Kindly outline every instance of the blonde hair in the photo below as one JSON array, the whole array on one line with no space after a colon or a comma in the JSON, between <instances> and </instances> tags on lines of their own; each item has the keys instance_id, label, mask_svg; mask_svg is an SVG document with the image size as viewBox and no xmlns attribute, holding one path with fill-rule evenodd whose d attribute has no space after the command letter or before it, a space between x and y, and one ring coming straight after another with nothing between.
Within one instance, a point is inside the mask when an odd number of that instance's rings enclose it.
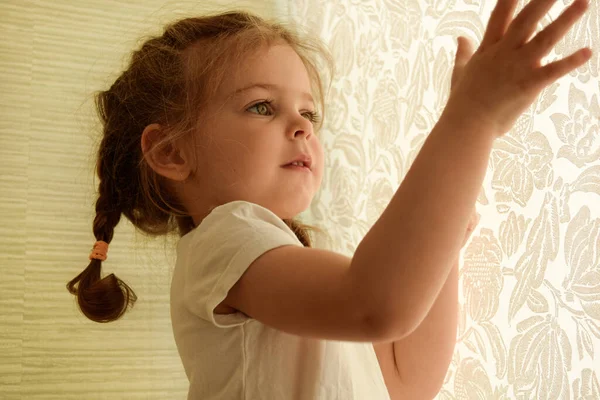
<instances>
[{"instance_id":1,"label":"blonde hair","mask_svg":"<svg viewBox=\"0 0 600 400\"><path fill-rule=\"evenodd\" d=\"M211 15L182 19L166 26L162 35L149 38L138 50L134 51L128 66L107 91L100 91L95 94L95 104L103 126L103 136L98 152L96 170L99 180L99 194L95 206L96 214L93 225L95 239L110 243L122 213L137 228L152 236L166 235L175 231L181 237L195 228L194 222L171 190L167 190L167 179L156 173L145 161L140 145L142 132L148 124L157 123L166 128L166 137L156 148L172 143L193 133L206 104L215 94L227 76L228 66L235 65L261 47L283 41L294 49L307 69L316 101L325 117L324 85L318 70L316 56L321 56L332 76L335 71L331 54L318 38L305 35L301 36L280 24L243 11L232 11ZM137 297L131 288L112 273L101 279L101 261L93 258L84 271L67 283L67 290L76 296L80 309L88 319L98 322L110 322L121 318L129 305L133 306ZM319 228L291 219L282 219L304 245L311 248L310 231L323 231ZM323 118L314 130L322 128Z\"/></svg>"}]
</instances>

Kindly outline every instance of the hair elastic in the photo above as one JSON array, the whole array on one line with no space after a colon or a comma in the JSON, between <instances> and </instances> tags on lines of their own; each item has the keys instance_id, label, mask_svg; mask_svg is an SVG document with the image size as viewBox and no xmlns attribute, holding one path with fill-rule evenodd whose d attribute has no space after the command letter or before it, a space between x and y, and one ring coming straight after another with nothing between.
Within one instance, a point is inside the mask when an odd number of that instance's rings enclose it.
<instances>
[{"instance_id":1,"label":"hair elastic","mask_svg":"<svg viewBox=\"0 0 600 400\"><path fill-rule=\"evenodd\" d=\"M89 260L96 259L103 261L107 259L108 244L104 241L96 241L89 256Z\"/></svg>"}]
</instances>

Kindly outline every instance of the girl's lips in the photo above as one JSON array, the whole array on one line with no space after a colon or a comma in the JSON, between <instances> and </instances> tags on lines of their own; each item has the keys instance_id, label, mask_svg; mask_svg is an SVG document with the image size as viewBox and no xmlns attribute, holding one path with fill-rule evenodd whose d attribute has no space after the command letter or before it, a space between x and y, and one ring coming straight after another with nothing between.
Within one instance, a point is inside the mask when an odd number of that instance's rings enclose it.
<instances>
[{"instance_id":1,"label":"girl's lips","mask_svg":"<svg viewBox=\"0 0 600 400\"><path fill-rule=\"evenodd\" d=\"M291 164L287 164L289 165L286 165L282 168L286 168L298 170L310 171L310 169L308 167L304 166L298 166Z\"/></svg>"}]
</instances>

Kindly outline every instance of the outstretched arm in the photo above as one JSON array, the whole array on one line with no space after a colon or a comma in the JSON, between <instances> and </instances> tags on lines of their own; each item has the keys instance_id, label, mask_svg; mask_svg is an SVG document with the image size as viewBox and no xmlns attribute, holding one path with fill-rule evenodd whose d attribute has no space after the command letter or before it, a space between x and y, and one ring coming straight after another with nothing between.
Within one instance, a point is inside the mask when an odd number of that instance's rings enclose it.
<instances>
[{"instance_id":1,"label":"outstretched arm","mask_svg":"<svg viewBox=\"0 0 600 400\"><path fill-rule=\"evenodd\" d=\"M414 332L402 339L393 342L394 354L404 396L407 398L416 400L433 399L441 389L455 349L458 314L458 259L457 259L442 289L426 317Z\"/></svg>"},{"instance_id":2,"label":"outstretched arm","mask_svg":"<svg viewBox=\"0 0 600 400\"><path fill-rule=\"evenodd\" d=\"M400 381L407 399L433 399L437 394L442 386L455 349L458 315L458 280L459 256L455 261L446 281L427 316L414 332L402 339L393 342L393 350ZM479 221L479 216L474 210L463 244L465 245Z\"/></svg>"}]
</instances>

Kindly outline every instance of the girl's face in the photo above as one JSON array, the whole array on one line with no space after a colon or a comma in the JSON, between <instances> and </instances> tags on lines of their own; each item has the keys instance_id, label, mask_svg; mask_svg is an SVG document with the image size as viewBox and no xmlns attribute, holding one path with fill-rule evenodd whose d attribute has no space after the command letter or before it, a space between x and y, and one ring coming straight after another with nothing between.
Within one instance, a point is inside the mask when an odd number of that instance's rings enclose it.
<instances>
[{"instance_id":1,"label":"girl's face","mask_svg":"<svg viewBox=\"0 0 600 400\"><path fill-rule=\"evenodd\" d=\"M276 45L265 49L259 54L239 66L239 74L224 82L216 98L205 112L208 117L199 130L198 144L195 149L197 164L184 195L184 203L197 224L216 206L235 200L243 200L255 203L269 209L281 218L290 219L309 207L312 199L321 184L323 171L323 149L315 133L311 113L316 112L312 98L309 76L301 60L292 48L286 45ZM309 171L281 167L303 154L308 155L312 161Z\"/></svg>"}]
</instances>

